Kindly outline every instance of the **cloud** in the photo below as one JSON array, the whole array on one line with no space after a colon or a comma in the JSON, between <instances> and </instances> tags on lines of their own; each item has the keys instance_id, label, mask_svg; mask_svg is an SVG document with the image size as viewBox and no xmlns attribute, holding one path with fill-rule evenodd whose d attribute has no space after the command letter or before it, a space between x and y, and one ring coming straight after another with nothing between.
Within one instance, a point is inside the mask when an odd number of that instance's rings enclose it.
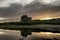
<instances>
[{"instance_id":1,"label":"cloud","mask_svg":"<svg viewBox=\"0 0 60 40\"><path fill-rule=\"evenodd\" d=\"M50 3L51 5L56 6L60 6L60 0L55 0L54 2Z\"/></svg>"},{"instance_id":2,"label":"cloud","mask_svg":"<svg viewBox=\"0 0 60 40\"><path fill-rule=\"evenodd\" d=\"M60 5L60 0L0 0L0 7L8 7L12 4L17 3L24 5L29 4L33 1L38 2L40 2L44 4L54 5L55 6Z\"/></svg>"},{"instance_id":3,"label":"cloud","mask_svg":"<svg viewBox=\"0 0 60 40\"><path fill-rule=\"evenodd\" d=\"M6 8L0 8L0 17L12 17L13 15L16 16L17 14L18 13L22 11L23 7L21 4L12 4L12 5Z\"/></svg>"},{"instance_id":4,"label":"cloud","mask_svg":"<svg viewBox=\"0 0 60 40\"><path fill-rule=\"evenodd\" d=\"M57 0L37 0L43 3L44 4L49 4Z\"/></svg>"},{"instance_id":5,"label":"cloud","mask_svg":"<svg viewBox=\"0 0 60 40\"><path fill-rule=\"evenodd\" d=\"M25 6L25 12L23 12L33 17L34 19L39 18L39 19L41 18L50 17L54 17L52 18L57 17L59 17L60 15L60 5L56 5L44 4L40 2L34 1L29 4Z\"/></svg>"},{"instance_id":6,"label":"cloud","mask_svg":"<svg viewBox=\"0 0 60 40\"><path fill-rule=\"evenodd\" d=\"M51 2L50 4L44 4L45 3L37 0L35 0L35 1L33 0L30 1L30 0L24 0L24 3L23 0L18 0L16 1L16 0L4 0L0 2L0 4L1 6L0 6L0 16L1 18L8 18L6 20L9 20L10 21L10 20L13 20L14 21L14 20L20 20L21 15L27 14L27 15L31 16L34 19L34 18L39 18L40 19L40 18L44 18L44 17L57 17L58 16L59 17L60 16L60 4L59 3L57 3L58 1ZM54 4L54 3L57 3L57 4ZM24 4L25 6L23 6ZM59 4L59 5L58 4ZM4 6L5 5L5 6Z\"/></svg>"},{"instance_id":7,"label":"cloud","mask_svg":"<svg viewBox=\"0 0 60 40\"><path fill-rule=\"evenodd\" d=\"M44 4L48 4L52 6L60 6L60 0L35 0Z\"/></svg>"},{"instance_id":8,"label":"cloud","mask_svg":"<svg viewBox=\"0 0 60 40\"><path fill-rule=\"evenodd\" d=\"M44 4L40 2L34 1L24 7L26 13L27 12L33 12L40 11L41 12L42 11L49 10L60 11L59 8L60 10L60 6L55 6L47 4ZM56 10L54 10L54 9L55 9Z\"/></svg>"},{"instance_id":9,"label":"cloud","mask_svg":"<svg viewBox=\"0 0 60 40\"><path fill-rule=\"evenodd\" d=\"M5 18L0 17L0 20L5 20Z\"/></svg>"},{"instance_id":10,"label":"cloud","mask_svg":"<svg viewBox=\"0 0 60 40\"><path fill-rule=\"evenodd\" d=\"M11 4L18 3L23 5L28 4L33 1L35 0L0 0L0 5L1 9L3 7L9 7Z\"/></svg>"},{"instance_id":11,"label":"cloud","mask_svg":"<svg viewBox=\"0 0 60 40\"><path fill-rule=\"evenodd\" d=\"M0 0L0 1L4 1L5 0Z\"/></svg>"}]
</instances>

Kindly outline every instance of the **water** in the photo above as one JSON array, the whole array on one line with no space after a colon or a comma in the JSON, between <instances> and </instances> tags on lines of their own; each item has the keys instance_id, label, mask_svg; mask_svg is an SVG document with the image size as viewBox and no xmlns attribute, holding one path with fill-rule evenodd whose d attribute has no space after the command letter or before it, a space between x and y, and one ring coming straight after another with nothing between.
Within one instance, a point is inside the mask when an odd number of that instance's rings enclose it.
<instances>
[{"instance_id":1,"label":"water","mask_svg":"<svg viewBox=\"0 0 60 40\"><path fill-rule=\"evenodd\" d=\"M22 37L23 36L21 36L19 31L11 30L4 30L0 29L0 40L17 40Z\"/></svg>"},{"instance_id":2,"label":"water","mask_svg":"<svg viewBox=\"0 0 60 40\"><path fill-rule=\"evenodd\" d=\"M52 39L56 38L56 39L60 40L60 33L56 33L46 32L39 32L41 33L32 32L32 35L29 35L22 40L41 40L41 38L44 39L44 38L47 39ZM0 29L0 40L18 40L24 38L21 36L21 32L20 31L12 30L6 30Z\"/></svg>"}]
</instances>

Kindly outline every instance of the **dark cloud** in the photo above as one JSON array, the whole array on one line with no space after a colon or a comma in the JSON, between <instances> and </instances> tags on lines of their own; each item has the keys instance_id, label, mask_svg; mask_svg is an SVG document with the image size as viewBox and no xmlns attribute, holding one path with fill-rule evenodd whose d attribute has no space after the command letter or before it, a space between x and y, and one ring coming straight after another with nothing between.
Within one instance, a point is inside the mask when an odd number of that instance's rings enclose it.
<instances>
[{"instance_id":1,"label":"dark cloud","mask_svg":"<svg viewBox=\"0 0 60 40\"><path fill-rule=\"evenodd\" d=\"M33 17L34 18L36 18L41 17L39 18L46 17L59 17L60 15L60 5L56 6L51 5L47 4L43 4L39 2L31 2L31 3L25 6L25 12L23 13L25 13Z\"/></svg>"},{"instance_id":2,"label":"dark cloud","mask_svg":"<svg viewBox=\"0 0 60 40\"><path fill-rule=\"evenodd\" d=\"M3 1L5 0L0 0L0 2Z\"/></svg>"},{"instance_id":3,"label":"dark cloud","mask_svg":"<svg viewBox=\"0 0 60 40\"><path fill-rule=\"evenodd\" d=\"M36 1L33 1L29 4L25 4L27 5L23 6L20 4L16 4L18 3L11 4L11 6L3 8L0 8L0 17L11 18L9 19L8 20L12 19L10 20L15 20L13 19L17 20L21 18L19 17L24 14L26 14L33 17L33 18L39 16L41 18L46 16L51 15L49 16L53 17L57 16L55 17L60 16L60 5L58 6L53 6L49 4L44 4L40 2ZM47 13L48 15L46 15ZM41 17L41 16L42 16L43 17Z\"/></svg>"},{"instance_id":4,"label":"dark cloud","mask_svg":"<svg viewBox=\"0 0 60 40\"><path fill-rule=\"evenodd\" d=\"M21 13L21 11L23 8L24 7L20 4L13 4L9 7L5 8L0 8L0 17L12 17L16 16L20 11Z\"/></svg>"},{"instance_id":5,"label":"dark cloud","mask_svg":"<svg viewBox=\"0 0 60 40\"><path fill-rule=\"evenodd\" d=\"M40 10L53 10L54 8L58 10L59 10L60 5L56 6L51 5L47 4L44 4L40 2L32 1L34 2L32 2L24 7L26 8L24 9L28 9L28 11L32 11L37 10L35 11Z\"/></svg>"},{"instance_id":6,"label":"dark cloud","mask_svg":"<svg viewBox=\"0 0 60 40\"><path fill-rule=\"evenodd\" d=\"M56 12L60 12L60 6L55 6L47 5L46 3L46 5L39 2L34 2L36 1L32 2L29 4L25 6L25 12L29 14L30 13L33 15L31 16L36 15L37 15L37 13L35 12L42 12L47 11ZM43 13L38 13L38 16L40 14L41 14ZM44 16L44 13L43 14ZM49 13L48 12L48 14L49 14ZM42 15L40 15L40 16L41 16Z\"/></svg>"}]
</instances>

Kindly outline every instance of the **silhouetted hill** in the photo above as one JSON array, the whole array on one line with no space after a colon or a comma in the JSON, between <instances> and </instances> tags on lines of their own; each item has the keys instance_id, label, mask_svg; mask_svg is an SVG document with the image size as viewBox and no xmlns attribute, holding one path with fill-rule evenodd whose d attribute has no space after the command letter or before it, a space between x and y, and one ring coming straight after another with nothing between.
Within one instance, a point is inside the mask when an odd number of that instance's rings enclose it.
<instances>
[{"instance_id":1,"label":"silhouetted hill","mask_svg":"<svg viewBox=\"0 0 60 40\"><path fill-rule=\"evenodd\" d=\"M57 25L60 25L60 18L53 18L55 19L45 20L33 20L25 22L19 21L21 22L10 22L0 23L0 25L34 25L45 24Z\"/></svg>"}]
</instances>

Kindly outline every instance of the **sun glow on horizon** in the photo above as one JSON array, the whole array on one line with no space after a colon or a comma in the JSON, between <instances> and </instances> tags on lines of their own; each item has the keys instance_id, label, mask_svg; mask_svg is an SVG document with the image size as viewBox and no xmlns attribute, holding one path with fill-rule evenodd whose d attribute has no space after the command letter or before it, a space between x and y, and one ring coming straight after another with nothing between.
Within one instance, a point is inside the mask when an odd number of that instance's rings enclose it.
<instances>
[{"instance_id":1,"label":"sun glow on horizon","mask_svg":"<svg viewBox=\"0 0 60 40\"><path fill-rule=\"evenodd\" d=\"M0 34L4 34L6 32L0 32Z\"/></svg>"},{"instance_id":2,"label":"sun glow on horizon","mask_svg":"<svg viewBox=\"0 0 60 40\"><path fill-rule=\"evenodd\" d=\"M5 20L5 18L0 17L0 20Z\"/></svg>"},{"instance_id":3,"label":"sun glow on horizon","mask_svg":"<svg viewBox=\"0 0 60 40\"><path fill-rule=\"evenodd\" d=\"M43 18L40 20L49 20L54 18Z\"/></svg>"}]
</instances>

